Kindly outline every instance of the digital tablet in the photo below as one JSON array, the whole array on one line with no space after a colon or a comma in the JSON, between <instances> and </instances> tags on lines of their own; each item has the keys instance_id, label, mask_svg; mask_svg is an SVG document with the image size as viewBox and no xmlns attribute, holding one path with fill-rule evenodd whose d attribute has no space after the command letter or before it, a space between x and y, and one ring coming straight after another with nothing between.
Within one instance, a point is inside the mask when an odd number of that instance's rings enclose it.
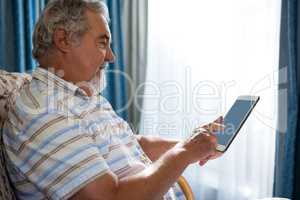
<instances>
[{"instance_id":1,"label":"digital tablet","mask_svg":"<svg viewBox=\"0 0 300 200\"><path fill-rule=\"evenodd\" d=\"M253 109L261 97L257 96L239 96L225 116L224 119L224 125L225 127L223 131L220 131L216 132L216 134L218 141L217 150L221 152L225 152L231 144L237 134L247 119Z\"/></svg>"}]
</instances>

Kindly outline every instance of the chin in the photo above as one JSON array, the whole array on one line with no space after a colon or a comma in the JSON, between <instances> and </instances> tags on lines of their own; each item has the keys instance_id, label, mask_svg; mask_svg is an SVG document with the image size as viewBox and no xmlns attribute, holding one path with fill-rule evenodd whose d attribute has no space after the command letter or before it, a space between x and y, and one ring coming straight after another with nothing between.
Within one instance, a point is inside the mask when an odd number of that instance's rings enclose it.
<instances>
[{"instance_id":1,"label":"chin","mask_svg":"<svg viewBox=\"0 0 300 200\"><path fill-rule=\"evenodd\" d=\"M98 70L96 73L88 82L89 83L91 87L94 91L93 93L99 93L103 91L105 89L106 85L105 71L103 68L102 70Z\"/></svg>"}]
</instances>

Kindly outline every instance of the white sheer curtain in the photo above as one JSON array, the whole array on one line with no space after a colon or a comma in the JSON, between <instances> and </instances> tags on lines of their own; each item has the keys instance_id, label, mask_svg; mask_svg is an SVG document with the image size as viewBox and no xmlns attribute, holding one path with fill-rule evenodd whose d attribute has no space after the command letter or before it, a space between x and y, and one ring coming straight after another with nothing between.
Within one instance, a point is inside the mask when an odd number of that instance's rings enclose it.
<instances>
[{"instance_id":1,"label":"white sheer curtain","mask_svg":"<svg viewBox=\"0 0 300 200\"><path fill-rule=\"evenodd\" d=\"M255 110L228 151L220 159L209 162L204 168L196 165L190 167L185 173L191 183L197 199L239 200L246 199L253 199L272 196L274 159L275 126L276 118L278 52L279 44L280 9L281 5L280 0L213 0L209 1L201 0L149 0L149 31L147 83L140 87L145 87L144 105L140 129L141 133L174 138L185 138L190 135L194 127L204 123L210 122L220 115L224 115L233 103L237 96L242 94L261 95L261 100Z\"/></svg>"}]
</instances>

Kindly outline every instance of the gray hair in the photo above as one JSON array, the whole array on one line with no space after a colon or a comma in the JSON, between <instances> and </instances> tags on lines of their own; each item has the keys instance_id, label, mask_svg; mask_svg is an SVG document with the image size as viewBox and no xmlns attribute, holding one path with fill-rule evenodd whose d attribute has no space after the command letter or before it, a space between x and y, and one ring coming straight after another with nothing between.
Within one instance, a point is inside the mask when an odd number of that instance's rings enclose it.
<instances>
[{"instance_id":1,"label":"gray hair","mask_svg":"<svg viewBox=\"0 0 300 200\"><path fill-rule=\"evenodd\" d=\"M106 19L109 23L109 16L108 9L104 2L100 0L51 0L47 5L43 12L36 23L35 28L33 35L33 48L32 53L34 58L36 59L40 58L46 54L53 46L53 34L57 28L61 28L65 30L68 35L68 37L75 41L81 38L81 37L89 28L88 22L85 13L87 9L97 13L102 14Z\"/></svg>"}]
</instances>

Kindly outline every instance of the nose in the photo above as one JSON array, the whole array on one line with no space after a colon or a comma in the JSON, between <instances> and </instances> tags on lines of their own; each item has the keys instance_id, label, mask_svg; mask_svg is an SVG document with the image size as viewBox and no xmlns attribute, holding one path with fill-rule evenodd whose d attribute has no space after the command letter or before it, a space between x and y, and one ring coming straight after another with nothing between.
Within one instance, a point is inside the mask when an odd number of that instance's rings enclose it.
<instances>
[{"instance_id":1,"label":"nose","mask_svg":"<svg viewBox=\"0 0 300 200\"><path fill-rule=\"evenodd\" d=\"M113 63L114 62L116 57L115 56L111 48L109 48L106 54L106 58L105 61L111 63Z\"/></svg>"}]
</instances>

